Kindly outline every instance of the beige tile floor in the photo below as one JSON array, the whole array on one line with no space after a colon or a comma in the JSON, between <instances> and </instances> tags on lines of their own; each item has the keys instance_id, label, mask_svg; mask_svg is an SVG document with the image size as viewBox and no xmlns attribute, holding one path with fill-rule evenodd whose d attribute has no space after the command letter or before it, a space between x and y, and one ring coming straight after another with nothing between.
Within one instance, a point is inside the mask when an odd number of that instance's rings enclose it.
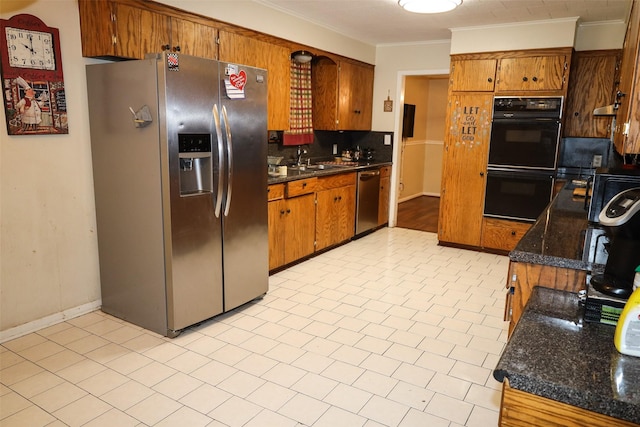
<instances>
[{"instance_id":1,"label":"beige tile floor","mask_svg":"<svg viewBox=\"0 0 640 427\"><path fill-rule=\"evenodd\" d=\"M269 293L262 299L185 331L176 339L168 339L97 311L4 343L0 348L0 426L230 426L265 427L312 426L316 427L363 426L497 426L500 387L491 374L506 341L506 324L502 320L508 259L502 256L437 246L436 234L395 228L379 231L271 276Z\"/></svg>"}]
</instances>

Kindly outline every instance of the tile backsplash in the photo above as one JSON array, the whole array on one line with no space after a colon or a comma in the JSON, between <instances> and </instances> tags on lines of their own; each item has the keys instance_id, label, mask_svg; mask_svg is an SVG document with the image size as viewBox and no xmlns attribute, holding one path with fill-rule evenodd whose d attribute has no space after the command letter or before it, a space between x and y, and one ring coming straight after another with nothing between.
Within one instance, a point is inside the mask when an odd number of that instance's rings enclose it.
<instances>
[{"instance_id":1,"label":"tile backsplash","mask_svg":"<svg viewBox=\"0 0 640 427\"><path fill-rule=\"evenodd\" d=\"M302 146L307 152L303 158L309 158L312 162L321 161L332 160L334 156L333 151L333 145L337 143L337 152L339 156L343 150L354 149L357 147L364 149L369 148L375 150L374 155L374 161L379 162L391 162L393 153L393 132L355 131L314 131L314 143ZM288 164L294 162L296 157L297 146L282 146L282 131L269 131L268 156L280 156L284 158L282 164ZM391 145L384 145L384 139L385 135L389 135L392 142Z\"/></svg>"}]
</instances>

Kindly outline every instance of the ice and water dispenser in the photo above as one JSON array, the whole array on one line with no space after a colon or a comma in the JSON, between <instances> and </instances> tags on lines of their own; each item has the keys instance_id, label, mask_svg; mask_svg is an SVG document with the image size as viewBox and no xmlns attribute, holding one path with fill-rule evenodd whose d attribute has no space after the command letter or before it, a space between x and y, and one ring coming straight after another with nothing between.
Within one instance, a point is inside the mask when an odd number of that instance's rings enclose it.
<instances>
[{"instance_id":1,"label":"ice and water dispenser","mask_svg":"<svg viewBox=\"0 0 640 427\"><path fill-rule=\"evenodd\" d=\"M203 193L211 193L213 188L212 171L211 134L178 134L180 170L179 181L180 179L180 192L181 196L193 195Z\"/></svg>"}]
</instances>

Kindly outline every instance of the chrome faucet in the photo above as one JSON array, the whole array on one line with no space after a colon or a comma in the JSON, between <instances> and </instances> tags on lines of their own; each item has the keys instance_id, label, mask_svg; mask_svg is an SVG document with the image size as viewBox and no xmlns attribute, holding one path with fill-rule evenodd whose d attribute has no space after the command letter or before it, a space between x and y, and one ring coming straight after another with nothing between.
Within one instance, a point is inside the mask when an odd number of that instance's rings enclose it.
<instances>
[{"instance_id":1,"label":"chrome faucet","mask_svg":"<svg viewBox=\"0 0 640 427\"><path fill-rule=\"evenodd\" d=\"M302 166L302 156L303 154L307 154L307 150L302 148L302 146L298 146L297 148L296 159L296 166Z\"/></svg>"}]
</instances>

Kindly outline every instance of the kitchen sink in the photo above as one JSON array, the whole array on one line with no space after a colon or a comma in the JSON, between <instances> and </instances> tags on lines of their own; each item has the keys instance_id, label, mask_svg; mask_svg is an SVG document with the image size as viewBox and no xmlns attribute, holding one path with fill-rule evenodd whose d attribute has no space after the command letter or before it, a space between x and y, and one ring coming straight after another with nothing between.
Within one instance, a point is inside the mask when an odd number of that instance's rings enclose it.
<instances>
[{"instance_id":1,"label":"kitchen sink","mask_svg":"<svg viewBox=\"0 0 640 427\"><path fill-rule=\"evenodd\" d=\"M317 164L308 165L292 166L288 166L288 169L295 171L306 171L323 170L340 168L349 167L347 166L342 166L335 164L324 164L321 163Z\"/></svg>"}]
</instances>

